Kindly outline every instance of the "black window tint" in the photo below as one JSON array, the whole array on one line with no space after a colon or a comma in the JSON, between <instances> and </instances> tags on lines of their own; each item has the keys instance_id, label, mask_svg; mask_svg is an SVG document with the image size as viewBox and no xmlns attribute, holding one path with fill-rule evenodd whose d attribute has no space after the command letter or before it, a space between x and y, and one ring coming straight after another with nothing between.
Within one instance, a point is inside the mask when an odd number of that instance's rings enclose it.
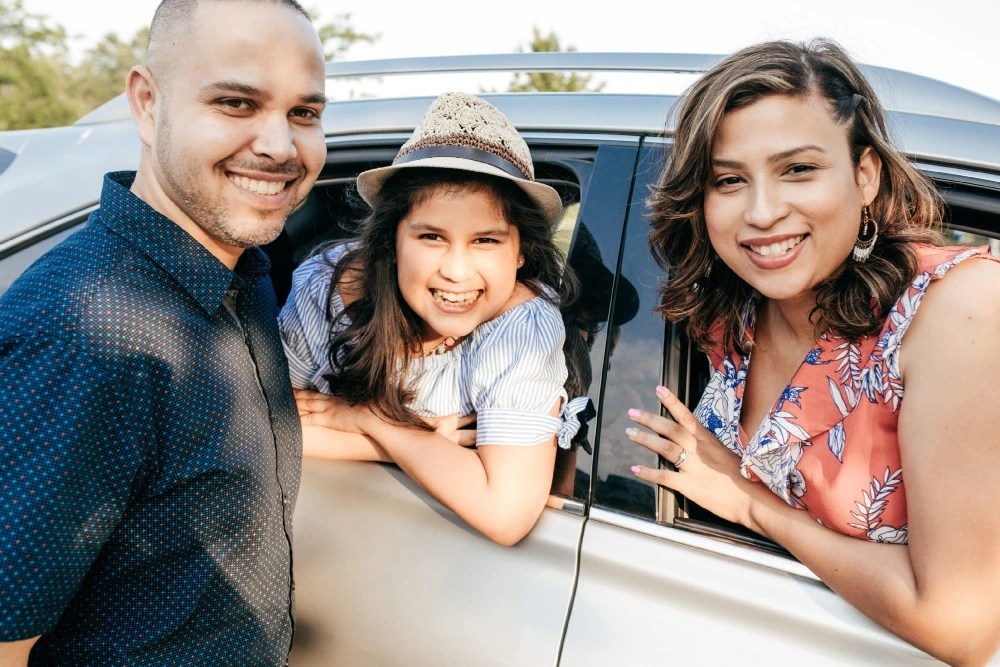
<instances>
[{"instance_id":1,"label":"black window tint","mask_svg":"<svg viewBox=\"0 0 1000 667\"><path fill-rule=\"evenodd\" d=\"M644 147L637 167L631 205L628 210L618 280L615 290L616 304L632 302L628 309L630 316L615 327L609 337L605 360L606 377L600 416L600 441L594 499L598 505L648 518L655 518L656 496L654 487L636 478L630 471L631 465L657 466L656 456L627 439L623 433L631 423L627 416L629 407L655 412L659 411L654 388L663 381L665 353L664 321L653 310L657 301L657 290L660 273L648 249L645 199L660 166L660 151Z\"/></svg>"},{"instance_id":2,"label":"black window tint","mask_svg":"<svg viewBox=\"0 0 1000 667\"><path fill-rule=\"evenodd\" d=\"M593 410L581 415L582 427L571 450L558 450L552 492L558 495L587 501L591 492L591 473L599 436L596 417L602 391L603 368L607 350L621 324L634 314L635 299L614 301L614 280L637 150L636 146L617 145L600 147L588 180L580 179L585 187L577 221L571 231L568 260L580 284L580 295L565 317L567 338L565 348L570 377L566 387L571 397L588 396Z\"/></svg>"}]
</instances>

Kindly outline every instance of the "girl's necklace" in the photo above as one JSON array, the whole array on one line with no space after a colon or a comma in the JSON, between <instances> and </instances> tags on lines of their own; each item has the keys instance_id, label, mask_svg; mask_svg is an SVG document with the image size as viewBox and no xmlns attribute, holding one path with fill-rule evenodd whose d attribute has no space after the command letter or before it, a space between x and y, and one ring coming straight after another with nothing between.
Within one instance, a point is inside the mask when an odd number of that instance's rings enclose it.
<instances>
[{"instance_id":1,"label":"girl's necklace","mask_svg":"<svg viewBox=\"0 0 1000 667\"><path fill-rule=\"evenodd\" d=\"M434 356L444 354L453 349L464 337L457 339L450 336L445 338L437 345L423 352L423 356Z\"/></svg>"}]
</instances>

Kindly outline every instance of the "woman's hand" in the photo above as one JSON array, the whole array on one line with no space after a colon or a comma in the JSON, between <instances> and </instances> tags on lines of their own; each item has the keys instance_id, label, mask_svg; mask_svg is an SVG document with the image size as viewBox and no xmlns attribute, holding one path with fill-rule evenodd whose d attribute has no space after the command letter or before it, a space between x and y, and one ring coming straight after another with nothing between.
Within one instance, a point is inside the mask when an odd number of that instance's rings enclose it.
<instances>
[{"instance_id":1,"label":"woman's hand","mask_svg":"<svg viewBox=\"0 0 1000 667\"><path fill-rule=\"evenodd\" d=\"M658 454L676 467L676 471L634 465L631 470L639 478L677 491L694 502L724 519L736 522L760 532L750 521L750 508L753 498L762 487L742 477L739 471L737 458L696 420L684 404L662 385L655 390L659 400L674 420L637 410L629 410L629 419L655 432L650 434L633 427L626 430L626 435L634 442Z\"/></svg>"}]
</instances>

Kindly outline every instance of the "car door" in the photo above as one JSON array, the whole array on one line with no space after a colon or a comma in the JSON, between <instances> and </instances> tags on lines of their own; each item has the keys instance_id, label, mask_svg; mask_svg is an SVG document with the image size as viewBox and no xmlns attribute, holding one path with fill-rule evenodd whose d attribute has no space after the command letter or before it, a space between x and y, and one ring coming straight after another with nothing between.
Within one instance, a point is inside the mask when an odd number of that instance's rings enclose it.
<instances>
[{"instance_id":1,"label":"car door","mask_svg":"<svg viewBox=\"0 0 1000 667\"><path fill-rule=\"evenodd\" d=\"M428 495L393 464L305 459L295 519L296 634L290 664L296 667L336 665L555 665L575 583L578 551L584 519L584 502L589 496L593 459L583 445L572 451L560 451L552 494L538 524L524 540L510 548L489 541ZM608 338L611 287L638 148L638 138L557 137L527 134L539 178L560 189L569 205L557 233L588 290L587 312L577 317L582 353L574 368L580 377L597 377L598 383L582 382L580 390L597 404ZM360 169L390 161L399 143L361 145L346 141L332 144L327 168L315 193L328 222L290 219L287 238L270 249L277 265L301 262L302 247L350 231L332 229L343 214L344 187Z\"/></svg>"},{"instance_id":2,"label":"car door","mask_svg":"<svg viewBox=\"0 0 1000 667\"><path fill-rule=\"evenodd\" d=\"M780 548L710 514L673 493L638 480L628 471L631 464L659 465L656 456L630 442L624 435L627 408L660 409L652 389L661 381L693 407L705 384L708 368L704 357L691 350L675 327L665 325L653 311L660 274L645 243L648 225L642 200L665 150L664 144L650 141L643 146L617 280L637 286L640 303L636 317L622 327L608 365L599 420L593 501L583 533L577 587L560 662L565 667L618 664L639 665L681 664L686 665L764 664L852 665L925 664L934 659L875 625L825 586L812 572ZM924 164L949 199L955 243L1000 245L1000 176Z\"/></svg>"}]
</instances>

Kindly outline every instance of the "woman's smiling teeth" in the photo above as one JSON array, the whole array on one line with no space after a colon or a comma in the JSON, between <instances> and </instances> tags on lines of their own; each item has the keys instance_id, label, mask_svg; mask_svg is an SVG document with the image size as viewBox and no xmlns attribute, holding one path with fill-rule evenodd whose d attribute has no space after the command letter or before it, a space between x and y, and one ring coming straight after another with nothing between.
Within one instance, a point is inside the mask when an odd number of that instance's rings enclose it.
<instances>
[{"instance_id":1,"label":"woman's smiling teeth","mask_svg":"<svg viewBox=\"0 0 1000 667\"><path fill-rule=\"evenodd\" d=\"M752 251L757 254L765 257L782 255L799 244L803 239L805 235L800 235L784 240L784 241L767 245L745 245Z\"/></svg>"},{"instance_id":2,"label":"woman's smiling teeth","mask_svg":"<svg viewBox=\"0 0 1000 667\"><path fill-rule=\"evenodd\" d=\"M481 292L478 290L458 293L442 291L438 289L430 289L431 293L436 300L453 306L470 304L476 300Z\"/></svg>"},{"instance_id":3,"label":"woman's smiling teeth","mask_svg":"<svg viewBox=\"0 0 1000 667\"><path fill-rule=\"evenodd\" d=\"M268 195L278 195L288 183L284 181L268 181L253 179L243 176L233 175L229 175L229 179L237 186L241 188L257 194Z\"/></svg>"}]
</instances>

